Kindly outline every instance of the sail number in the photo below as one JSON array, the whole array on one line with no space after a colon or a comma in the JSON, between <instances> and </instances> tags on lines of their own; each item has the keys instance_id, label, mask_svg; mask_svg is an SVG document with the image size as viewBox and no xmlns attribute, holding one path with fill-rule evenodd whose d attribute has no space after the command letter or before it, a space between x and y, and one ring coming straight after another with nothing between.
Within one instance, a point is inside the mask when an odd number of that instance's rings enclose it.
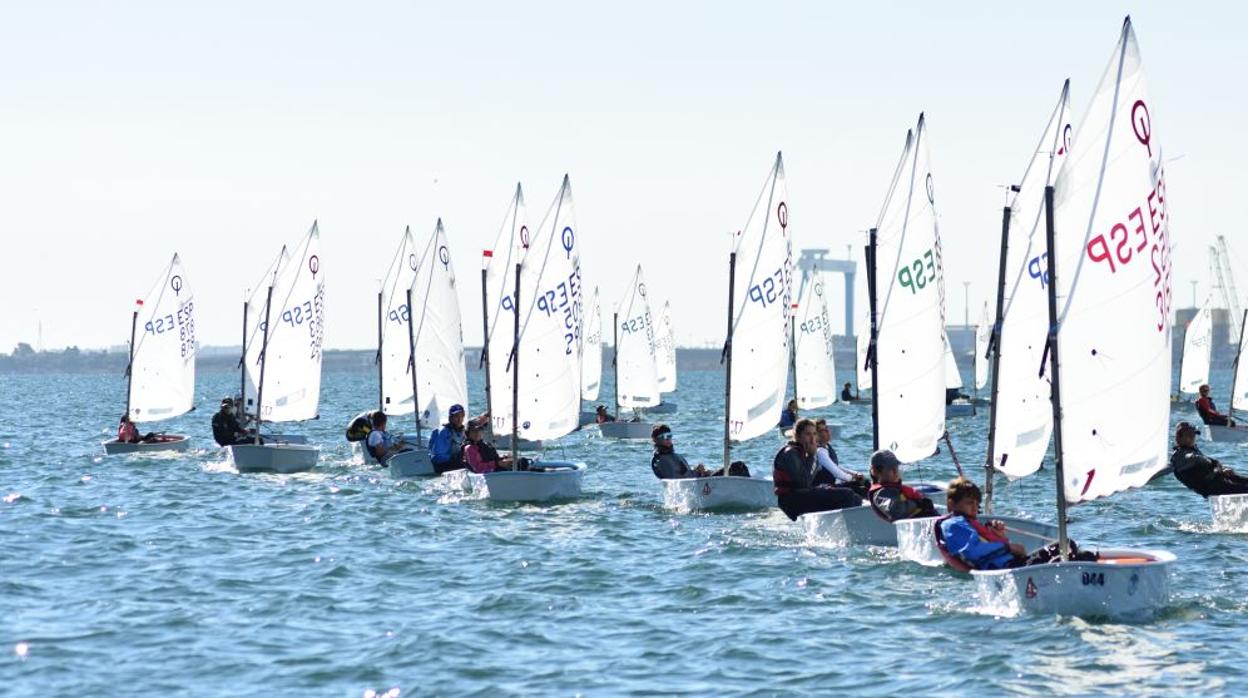
<instances>
[{"instance_id":1,"label":"sail number","mask_svg":"<svg viewBox=\"0 0 1248 698\"><path fill-rule=\"evenodd\" d=\"M930 248L912 262L900 268L897 275L898 281L902 287L909 288L913 294L927 287L928 284L935 281L937 277L934 252Z\"/></svg>"},{"instance_id":2,"label":"sail number","mask_svg":"<svg viewBox=\"0 0 1248 698\"><path fill-rule=\"evenodd\" d=\"M1084 572L1081 577L1082 585L1085 586L1104 586L1105 584L1104 572Z\"/></svg>"},{"instance_id":3,"label":"sail number","mask_svg":"<svg viewBox=\"0 0 1248 698\"><path fill-rule=\"evenodd\" d=\"M750 287L748 291L749 300L761 304L764 308L778 302L783 302L788 309L790 286L784 266L778 268L761 282Z\"/></svg>"},{"instance_id":4,"label":"sail number","mask_svg":"<svg viewBox=\"0 0 1248 698\"><path fill-rule=\"evenodd\" d=\"M1114 223L1107 234L1102 233L1092 238L1086 246L1086 253L1092 262L1107 265L1112 275L1147 256L1152 266L1155 304L1158 311L1157 331L1164 331L1171 306L1171 256L1165 228L1166 212L1164 172L1159 170L1155 185L1145 196L1143 205L1137 206L1128 213L1124 219Z\"/></svg>"},{"instance_id":5,"label":"sail number","mask_svg":"<svg viewBox=\"0 0 1248 698\"><path fill-rule=\"evenodd\" d=\"M177 330L179 335L180 355L183 358L194 354L196 344L193 311L193 300L188 300L180 303L175 313L157 317L144 323L144 332L155 336L159 336Z\"/></svg>"},{"instance_id":6,"label":"sail number","mask_svg":"<svg viewBox=\"0 0 1248 698\"><path fill-rule=\"evenodd\" d=\"M410 317L410 312L409 307L405 302L396 307L391 309L388 315L388 319L401 325L409 321Z\"/></svg>"},{"instance_id":7,"label":"sail number","mask_svg":"<svg viewBox=\"0 0 1248 698\"><path fill-rule=\"evenodd\" d=\"M281 321L286 323L293 328L306 325L309 331L310 349L310 356L314 359L320 356L324 330L323 322L324 306L324 285L322 281L317 286L316 292L312 298L293 305L284 310L281 315Z\"/></svg>"},{"instance_id":8,"label":"sail number","mask_svg":"<svg viewBox=\"0 0 1248 698\"><path fill-rule=\"evenodd\" d=\"M620 321L620 330L625 333L634 333L645 332L650 333L652 326L651 318L648 312L643 312L635 317Z\"/></svg>"},{"instance_id":9,"label":"sail number","mask_svg":"<svg viewBox=\"0 0 1248 698\"><path fill-rule=\"evenodd\" d=\"M573 272L553 286L537 296L536 306L548 318L562 318L564 330L565 354L569 356L579 350L578 343L581 330L580 322L582 301L581 296L581 273L578 257Z\"/></svg>"}]
</instances>

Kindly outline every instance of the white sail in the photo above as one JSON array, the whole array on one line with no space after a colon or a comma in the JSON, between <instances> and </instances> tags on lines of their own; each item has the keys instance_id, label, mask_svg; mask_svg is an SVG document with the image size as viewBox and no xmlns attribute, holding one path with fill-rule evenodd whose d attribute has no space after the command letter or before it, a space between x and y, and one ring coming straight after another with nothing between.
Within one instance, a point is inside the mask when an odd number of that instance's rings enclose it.
<instances>
[{"instance_id":1,"label":"white sail","mask_svg":"<svg viewBox=\"0 0 1248 698\"><path fill-rule=\"evenodd\" d=\"M180 257L176 254L155 285L141 301L136 322L133 354L130 369L129 415L133 422L155 421L171 418L188 412L193 407L197 345L195 329L194 299Z\"/></svg>"},{"instance_id":2,"label":"white sail","mask_svg":"<svg viewBox=\"0 0 1248 698\"><path fill-rule=\"evenodd\" d=\"M980 321L976 328L975 340L974 369L975 388L980 391L987 386L989 375L989 362L987 358L992 329L988 306L985 301Z\"/></svg>"},{"instance_id":3,"label":"white sail","mask_svg":"<svg viewBox=\"0 0 1248 698\"><path fill-rule=\"evenodd\" d=\"M658 363L658 371L659 391L664 394L677 390L676 345L670 302L665 301L659 316L656 338L656 356Z\"/></svg>"},{"instance_id":4,"label":"white sail","mask_svg":"<svg viewBox=\"0 0 1248 698\"><path fill-rule=\"evenodd\" d=\"M997 349L997 390L992 407L995 430L994 469L1014 478L1026 476L1039 469L1047 452L1052 430L1052 408L1047 367L1043 367L1048 328L1047 289L1048 280L1044 191L1053 181L1069 153L1072 131L1069 121L1069 81L1066 81L1040 140L1033 152L1016 194L1010 203L1010 212L1002 324Z\"/></svg>"},{"instance_id":5,"label":"white sail","mask_svg":"<svg viewBox=\"0 0 1248 698\"><path fill-rule=\"evenodd\" d=\"M251 287L246 299L244 323L245 330L243 372L243 395L246 412L254 416L255 411L254 400L259 380L259 369L265 325L265 306L269 287L274 285L279 270L291 260L288 247L284 245L257 282Z\"/></svg>"},{"instance_id":6,"label":"white sail","mask_svg":"<svg viewBox=\"0 0 1248 698\"><path fill-rule=\"evenodd\" d=\"M734 315L730 337L732 352L730 407L728 415L730 439L743 441L771 431L775 426L783 408L788 376L790 344L790 323L793 274L790 241L788 230L789 214L782 156L778 153L773 167L745 226L735 237Z\"/></svg>"},{"instance_id":7,"label":"white sail","mask_svg":"<svg viewBox=\"0 0 1248 698\"><path fill-rule=\"evenodd\" d=\"M622 408L642 408L656 406L661 399L658 382L658 369L655 348L655 325L650 310L642 270L639 264L617 316L615 357L617 382L616 388L618 405Z\"/></svg>"},{"instance_id":8,"label":"white sail","mask_svg":"<svg viewBox=\"0 0 1248 698\"><path fill-rule=\"evenodd\" d=\"M506 213L492 249L486 251L483 257L483 264L486 274L484 307L487 311L488 336L483 339L489 355L490 401L493 434L498 435L511 435L513 414L511 356L514 339L514 312L512 294L516 276L515 271L529 245L531 235L528 225L527 212L521 186L517 184L515 193Z\"/></svg>"},{"instance_id":9,"label":"white sail","mask_svg":"<svg viewBox=\"0 0 1248 698\"><path fill-rule=\"evenodd\" d=\"M1184 337L1182 360L1180 369L1179 388L1182 393L1196 394L1201 384L1207 384L1209 379L1212 343L1212 310L1210 297L1202 306L1188 324Z\"/></svg>"},{"instance_id":10,"label":"white sail","mask_svg":"<svg viewBox=\"0 0 1248 698\"><path fill-rule=\"evenodd\" d=\"M945 378L946 388L951 389L960 389L964 387L960 372L946 331L944 338L944 352Z\"/></svg>"},{"instance_id":11,"label":"white sail","mask_svg":"<svg viewBox=\"0 0 1248 698\"><path fill-rule=\"evenodd\" d=\"M565 174L559 193L521 261L519 363L518 373L514 362L506 368L518 377L519 409L519 437L530 440L555 439L579 427L580 397L580 340L582 300L578 236L570 181Z\"/></svg>"},{"instance_id":12,"label":"white sail","mask_svg":"<svg viewBox=\"0 0 1248 698\"><path fill-rule=\"evenodd\" d=\"M1171 374L1171 247L1162 150L1134 32L1128 19L1124 22L1121 39L1093 97L1055 185L1055 254L1058 309L1061 407L1065 496L1069 502L1088 500L1144 484L1167 465Z\"/></svg>"},{"instance_id":13,"label":"white sail","mask_svg":"<svg viewBox=\"0 0 1248 698\"><path fill-rule=\"evenodd\" d=\"M583 400L593 401L598 399L601 385L602 365L602 323L598 288L595 286L584 321L584 335L582 347L582 371L581 396Z\"/></svg>"},{"instance_id":14,"label":"white sail","mask_svg":"<svg viewBox=\"0 0 1248 698\"><path fill-rule=\"evenodd\" d=\"M1230 406L1235 410L1248 410L1248 350L1248 336L1241 332L1240 342L1235 363L1233 383L1234 387Z\"/></svg>"},{"instance_id":15,"label":"white sail","mask_svg":"<svg viewBox=\"0 0 1248 698\"><path fill-rule=\"evenodd\" d=\"M864 323L860 323L855 342L855 374L860 397L862 391L873 388L871 371L867 362L867 357L870 345L870 317L868 313Z\"/></svg>"},{"instance_id":16,"label":"white sail","mask_svg":"<svg viewBox=\"0 0 1248 698\"><path fill-rule=\"evenodd\" d=\"M825 293L826 287L821 273L815 271L812 275L804 298L799 299L799 315L795 335L795 357L797 378L796 395L800 409L812 409L832 404L836 400L837 390L834 362L834 346Z\"/></svg>"},{"instance_id":17,"label":"white sail","mask_svg":"<svg viewBox=\"0 0 1248 698\"><path fill-rule=\"evenodd\" d=\"M383 280L381 291L382 295L379 368L381 375L381 407L387 415L404 415L413 413L412 383L409 363L411 354L409 335L409 322L413 314L407 304L407 290L413 286L421 261L421 255L417 252L410 229L405 229L400 245Z\"/></svg>"},{"instance_id":18,"label":"white sail","mask_svg":"<svg viewBox=\"0 0 1248 698\"><path fill-rule=\"evenodd\" d=\"M417 396L422 422L437 426L449 418L449 408L456 403L468 408L468 399L461 317L456 282L447 237L440 218L423 253L411 286L412 321L411 329L415 352L413 364L417 379ZM408 393L411 391L410 374L405 374L408 378Z\"/></svg>"},{"instance_id":19,"label":"white sail","mask_svg":"<svg viewBox=\"0 0 1248 698\"><path fill-rule=\"evenodd\" d=\"M929 163L925 117L920 115L915 131L907 135L906 146L877 224L876 274L878 315L876 398L880 447L891 449L904 463L932 456L945 430L945 399L944 286L941 247L934 207L934 185Z\"/></svg>"},{"instance_id":20,"label":"white sail","mask_svg":"<svg viewBox=\"0 0 1248 698\"><path fill-rule=\"evenodd\" d=\"M289 263L280 265L270 291L265 289L269 299L267 342L263 341L262 357L254 375L261 379L259 413L265 422L276 422L312 419L318 415L324 325L325 277L319 252L319 231L315 222L305 239L291 256ZM258 311L263 315L267 310L262 303Z\"/></svg>"}]
</instances>

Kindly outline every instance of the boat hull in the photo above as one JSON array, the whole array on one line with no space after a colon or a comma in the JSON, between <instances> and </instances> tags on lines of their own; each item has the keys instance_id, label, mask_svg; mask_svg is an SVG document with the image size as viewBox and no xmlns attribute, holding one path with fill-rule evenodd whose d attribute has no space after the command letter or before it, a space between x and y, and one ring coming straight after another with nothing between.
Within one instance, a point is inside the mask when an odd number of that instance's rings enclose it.
<instances>
[{"instance_id":1,"label":"boat hull","mask_svg":"<svg viewBox=\"0 0 1248 698\"><path fill-rule=\"evenodd\" d=\"M148 443L134 443L120 442L115 439L103 442L106 454L111 455L139 454L143 453L187 451L189 444L189 438L184 435L169 435L164 437L159 441Z\"/></svg>"},{"instance_id":2,"label":"boat hull","mask_svg":"<svg viewBox=\"0 0 1248 698\"><path fill-rule=\"evenodd\" d=\"M618 421L614 422L605 422L599 425L602 436L607 438L635 440L650 439L653 425L647 422L627 422Z\"/></svg>"},{"instance_id":3,"label":"boat hull","mask_svg":"<svg viewBox=\"0 0 1248 698\"><path fill-rule=\"evenodd\" d=\"M1215 495L1208 498L1210 504L1213 522L1215 528L1222 531L1231 531L1248 532L1248 494L1236 494L1232 495Z\"/></svg>"},{"instance_id":4,"label":"boat hull","mask_svg":"<svg viewBox=\"0 0 1248 698\"><path fill-rule=\"evenodd\" d=\"M319 457L319 447L302 444L284 444L266 443L261 445L250 444L242 445L233 445L228 447L232 461L239 473L279 473L283 474L309 471L314 468Z\"/></svg>"},{"instance_id":5,"label":"boat hull","mask_svg":"<svg viewBox=\"0 0 1248 698\"><path fill-rule=\"evenodd\" d=\"M678 404L673 402L665 401L657 405L646 409L646 414L672 414L678 412Z\"/></svg>"},{"instance_id":6,"label":"boat hull","mask_svg":"<svg viewBox=\"0 0 1248 698\"><path fill-rule=\"evenodd\" d=\"M739 476L714 476L710 477L661 480L664 507L682 512L699 511L732 510L736 511L765 509L777 506L774 491L774 483L771 479Z\"/></svg>"},{"instance_id":7,"label":"boat hull","mask_svg":"<svg viewBox=\"0 0 1248 698\"><path fill-rule=\"evenodd\" d=\"M1061 562L1004 570L972 571L980 603L994 613L1007 614L1057 615L1122 620L1148 620L1169 602L1169 571L1176 557L1167 551L1132 549L1105 549L1100 551L1101 560L1094 562Z\"/></svg>"},{"instance_id":8,"label":"boat hull","mask_svg":"<svg viewBox=\"0 0 1248 698\"><path fill-rule=\"evenodd\" d=\"M894 522L897 535L899 554L904 559L927 566L942 566L946 564L936 543L933 528L939 517L928 517ZM1018 517L985 515L981 517L982 521L1000 520L1007 526L1006 534L1010 541L1022 544L1029 553L1055 541L1058 535L1057 526Z\"/></svg>"},{"instance_id":9,"label":"boat hull","mask_svg":"<svg viewBox=\"0 0 1248 698\"><path fill-rule=\"evenodd\" d=\"M485 489L486 495L491 501L504 502L546 502L579 498L581 494L583 477L587 467L584 463L564 461L539 461L531 463L529 470L511 471L497 471L481 475L470 474L475 492L480 486Z\"/></svg>"},{"instance_id":10,"label":"boat hull","mask_svg":"<svg viewBox=\"0 0 1248 698\"><path fill-rule=\"evenodd\" d=\"M1238 443L1248 442L1248 426L1236 426L1232 427L1216 425L1204 425L1204 428L1208 430L1208 436L1209 440L1215 442Z\"/></svg>"},{"instance_id":11,"label":"boat hull","mask_svg":"<svg viewBox=\"0 0 1248 698\"><path fill-rule=\"evenodd\" d=\"M952 404L946 405L945 409L946 417L949 418L972 416L976 414L976 409L974 404L968 400L955 400Z\"/></svg>"},{"instance_id":12,"label":"boat hull","mask_svg":"<svg viewBox=\"0 0 1248 698\"><path fill-rule=\"evenodd\" d=\"M870 505L865 503L861 506L799 515L798 520L802 525L809 543L822 545L843 546L866 545L888 547L896 547L898 543L897 530L894 523L886 520L876 513ZM944 489L928 483L920 483L913 486L930 498Z\"/></svg>"}]
</instances>

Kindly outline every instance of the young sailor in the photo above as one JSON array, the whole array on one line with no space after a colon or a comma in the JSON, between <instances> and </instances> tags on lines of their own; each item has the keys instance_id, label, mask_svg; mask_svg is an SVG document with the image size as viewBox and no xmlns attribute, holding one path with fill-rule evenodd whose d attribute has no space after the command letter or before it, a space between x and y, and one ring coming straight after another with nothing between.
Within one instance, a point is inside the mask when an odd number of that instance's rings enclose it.
<instances>
[{"instance_id":1,"label":"young sailor","mask_svg":"<svg viewBox=\"0 0 1248 698\"><path fill-rule=\"evenodd\" d=\"M156 433L152 432L140 437L136 425L129 419L128 414L123 414L120 419L117 437L117 441L124 443L150 443L155 441L157 437Z\"/></svg>"},{"instance_id":2,"label":"young sailor","mask_svg":"<svg viewBox=\"0 0 1248 698\"><path fill-rule=\"evenodd\" d=\"M463 448L463 457L466 467L474 473L482 474L499 470L512 470L512 462L510 457L500 456L494 446L483 439L485 423L483 419L474 419L467 424L466 431L466 442Z\"/></svg>"},{"instance_id":3,"label":"young sailor","mask_svg":"<svg viewBox=\"0 0 1248 698\"><path fill-rule=\"evenodd\" d=\"M600 424L616 421L616 417L608 413L605 405L597 405L595 412L595 423Z\"/></svg>"},{"instance_id":4,"label":"young sailor","mask_svg":"<svg viewBox=\"0 0 1248 698\"><path fill-rule=\"evenodd\" d=\"M849 488L865 500L867 496L870 483L862 474L849 469L841 465L835 449L831 446L831 431L825 419L821 418L815 421L818 447L816 457L818 464L832 475L837 486Z\"/></svg>"},{"instance_id":5,"label":"young sailor","mask_svg":"<svg viewBox=\"0 0 1248 698\"><path fill-rule=\"evenodd\" d=\"M983 570L1013 568L1060 560L1056 542L1029 555L1021 544L1009 541L1004 523L993 520L986 525L978 520L981 493L976 484L960 476L949 484L946 493L949 514L938 521L945 551L972 569ZM1099 558L1095 552L1079 552L1076 542L1070 539L1070 560L1094 561Z\"/></svg>"},{"instance_id":6,"label":"young sailor","mask_svg":"<svg viewBox=\"0 0 1248 698\"><path fill-rule=\"evenodd\" d=\"M652 440L654 447L651 463L652 472L660 479L683 479L709 476L722 474L722 470L711 473L703 464L699 464L695 467L690 467L686 459L674 451L672 429L665 424L658 424L652 430Z\"/></svg>"},{"instance_id":7,"label":"young sailor","mask_svg":"<svg viewBox=\"0 0 1248 698\"><path fill-rule=\"evenodd\" d=\"M463 445L465 441L464 425L465 419L465 408L459 404L454 404L449 409L447 422L431 433L428 446L434 471L439 474L463 467Z\"/></svg>"},{"instance_id":8,"label":"young sailor","mask_svg":"<svg viewBox=\"0 0 1248 698\"><path fill-rule=\"evenodd\" d=\"M773 462L773 477L778 505L792 521L802 514L857 506L861 504L861 498L849 489L835 486L834 477L817 463L816 456L818 449L815 423L809 419L801 419L796 423L793 440L780 449Z\"/></svg>"},{"instance_id":9,"label":"young sailor","mask_svg":"<svg viewBox=\"0 0 1248 698\"><path fill-rule=\"evenodd\" d=\"M220 446L254 443L254 435L240 425L234 410L235 404L233 398L227 397L221 401L219 412L213 415L211 422L214 439Z\"/></svg>"},{"instance_id":10,"label":"young sailor","mask_svg":"<svg viewBox=\"0 0 1248 698\"><path fill-rule=\"evenodd\" d=\"M386 430L388 418L384 411L378 410L372 414L371 419L372 428L366 437L365 446L378 463L383 464L391 455L407 449L402 442L393 439Z\"/></svg>"},{"instance_id":11,"label":"young sailor","mask_svg":"<svg viewBox=\"0 0 1248 698\"><path fill-rule=\"evenodd\" d=\"M1206 425L1230 426L1234 426L1234 422L1227 416L1218 411L1210 395L1210 385L1204 384L1198 388L1200 397L1196 400L1195 405L1202 420Z\"/></svg>"},{"instance_id":12,"label":"young sailor","mask_svg":"<svg viewBox=\"0 0 1248 698\"><path fill-rule=\"evenodd\" d=\"M843 387L840 398L842 402L849 402L854 400L854 397L851 391L851 382L846 382Z\"/></svg>"},{"instance_id":13,"label":"young sailor","mask_svg":"<svg viewBox=\"0 0 1248 698\"><path fill-rule=\"evenodd\" d=\"M917 490L902 484L900 470L901 462L891 450L879 450L872 454L870 461L870 473L874 483L869 489L869 499L876 512L889 521L934 516L938 514L931 500Z\"/></svg>"},{"instance_id":14,"label":"young sailor","mask_svg":"<svg viewBox=\"0 0 1248 698\"><path fill-rule=\"evenodd\" d=\"M1170 459L1173 475L1185 486L1204 497L1229 494L1248 494L1248 478L1240 475L1217 460L1209 457L1202 453L1195 444L1197 430L1195 426L1183 420L1176 427L1175 446Z\"/></svg>"},{"instance_id":15,"label":"young sailor","mask_svg":"<svg viewBox=\"0 0 1248 698\"><path fill-rule=\"evenodd\" d=\"M791 399L787 404L786 408L783 410L777 425L780 428L786 428L794 426L798 420L798 404L796 399Z\"/></svg>"}]
</instances>

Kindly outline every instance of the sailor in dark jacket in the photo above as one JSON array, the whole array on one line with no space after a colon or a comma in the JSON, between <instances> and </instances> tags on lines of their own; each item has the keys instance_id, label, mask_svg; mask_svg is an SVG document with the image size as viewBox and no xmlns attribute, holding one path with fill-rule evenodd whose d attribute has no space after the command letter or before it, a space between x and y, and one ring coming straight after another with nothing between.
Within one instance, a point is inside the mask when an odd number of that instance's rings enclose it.
<instances>
[{"instance_id":1,"label":"sailor in dark jacket","mask_svg":"<svg viewBox=\"0 0 1248 698\"><path fill-rule=\"evenodd\" d=\"M1187 487L1204 497L1229 494L1248 494L1248 479L1226 467L1219 461L1203 454L1195 445L1197 427L1185 421L1179 423L1176 429L1176 444L1170 459L1170 464L1177 479Z\"/></svg>"},{"instance_id":2,"label":"sailor in dark jacket","mask_svg":"<svg viewBox=\"0 0 1248 698\"><path fill-rule=\"evenodd\" d=\"M800 514L839 509L860 505L862 501L860 497L848 489L835 486L833 477L816 462L817 438L815 423L807 418L796 422L794 439L781 448L773 461L773 477L778 505L791 520L796 520Z\"/></svg>"},{"instance_id":3,"label":"sailor in dark jacket","mask_svg":"<svg viewBox=\"0 0 1248 698\"><path fill-rule=\"evenodd\" d=\"M683 479L709 476L713 475L701 464L695 467L690 467L686 459L675 452L672 442L672 430L665 424L658 424L652 430L652 439L654 446L654 451L651 463L652 472L660 479Z\"/></svg>"}]
</instances>

